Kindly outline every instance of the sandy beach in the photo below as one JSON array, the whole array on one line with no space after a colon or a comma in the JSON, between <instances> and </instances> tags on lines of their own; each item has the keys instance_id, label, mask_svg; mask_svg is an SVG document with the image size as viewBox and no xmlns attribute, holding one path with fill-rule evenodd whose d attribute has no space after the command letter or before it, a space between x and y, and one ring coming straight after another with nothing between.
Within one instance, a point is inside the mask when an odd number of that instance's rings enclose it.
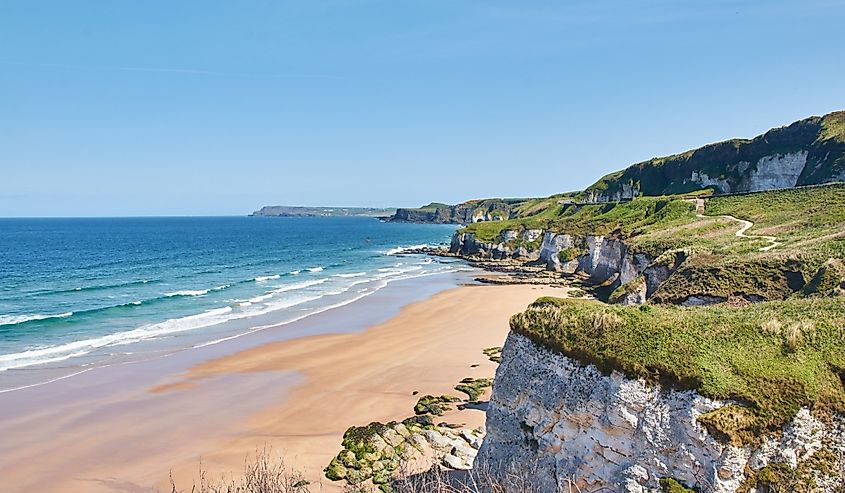
<instances>
[{"instance_id":1,"label":"sandy beach","mask_svg":"<svg viewBox=\"0 0 845 493\"><path fill-rule=\"evenodd\" d=\"M95 409L59 405L3 423L4 445L0 445L0 472L9 491L116 492L170 491L168 474L171 470L178 487L189 491L201 461L212 476L240 471L246 457L267 446L315 484L314 491L337 491L341 487L322 478L322 469L339 450L342 434L349 426L403 419L413 414L414 394L456 393L452 388L463 377L492 377L496 366L482 354L482 348L501 345L508 331L508 318L541 295L565 296L565 289L534 286L461 286L404 307L398 315L361 332L313 336L266 344L196 364L188 372L176 372L143 389L143 395L101 397ZM484 423L483 411L465 410L444 416L444 420L476 428Z\"/></svg>"}]
</instances>

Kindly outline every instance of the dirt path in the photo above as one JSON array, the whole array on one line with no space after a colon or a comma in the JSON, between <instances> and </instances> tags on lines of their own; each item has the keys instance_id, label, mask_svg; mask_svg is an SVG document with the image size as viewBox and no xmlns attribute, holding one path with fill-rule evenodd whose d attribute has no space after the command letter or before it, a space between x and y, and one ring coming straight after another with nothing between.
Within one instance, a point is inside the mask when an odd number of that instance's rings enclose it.
<instances>
[{"instance_id":1,"label":"dirt path","mask_svg":"<svg viewBox=\"0 0 845 493\"><path fill-rule=\"evenodd\" d=\"M730 215L710 216L704 215L706 199L696 198L687 201L695 203L697 217L704 219L716 217L720 217L732 220L740 223L741 225L740 229L735 234L735 236L750 239L762 239L768 241L770 244L766 246L759 248L759 251L768 251L782 244L781 242L778 242L776 237L767 235L750 235L744 234L755 225L754 223L748 220L740 219Z\"/></svg>"}]
</instances>

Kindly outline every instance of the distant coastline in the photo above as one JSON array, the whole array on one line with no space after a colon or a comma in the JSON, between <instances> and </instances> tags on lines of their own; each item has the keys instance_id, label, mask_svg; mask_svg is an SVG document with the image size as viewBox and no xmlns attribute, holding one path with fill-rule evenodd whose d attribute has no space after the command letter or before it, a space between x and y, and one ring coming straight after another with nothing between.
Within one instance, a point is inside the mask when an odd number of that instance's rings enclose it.
<instances>
[{"instance_id":1,"label":"distant coastline","mask_svg":"<svg viewBox=\"0 0 845 493\"><path fill-rule=\"evenodd\" d=\"M364 217L385 218L393 216L396 212L396 208L375 208L353 207L317 207L295 206L263 206L262 208L250 214L249 216L262 217Z\"/></svg>"}]
</instances>

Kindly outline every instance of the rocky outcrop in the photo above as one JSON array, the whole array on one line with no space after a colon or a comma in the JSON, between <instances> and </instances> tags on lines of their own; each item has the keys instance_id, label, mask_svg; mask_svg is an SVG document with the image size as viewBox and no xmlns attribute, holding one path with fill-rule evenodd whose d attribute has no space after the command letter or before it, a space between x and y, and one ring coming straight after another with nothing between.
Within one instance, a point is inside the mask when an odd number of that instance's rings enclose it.
<instances>
[{"instance_id":1,"label":"rocky outcrop","mask_svg":"<svg viewBox=\"0 0 845 493\"><path fill-rule=\"evenodd\" d=\"M568 274L577 274L586 278L589 283L596 285L605 285L606 295L636 279L641 282L624 296L618 297L612 301L627 304L642 303L655 292L658 286L669 277L682 261L662 261L658 263L648 255L631 251L623 239L593 235L575 236L564 233L555 233L534 229L520 231L506 230L493 242L478 241L473 233L457 233L453 236L450 247L450 253L470 258L501 260L521 260L534 265L541 265L551 271Z\"/></svg>"},{"instance_id":2,"label":"rocky outcrop","mask_svg":"<svg viewBox=\"0 0 845 493\"><path fill-rule=\"evenodd\" d=\"M617 202L631 199L639 195L654 196L689 192L709 187L720 193L747 192L818 184L840 180L845 176L845 112L840 111L821 117L811 117L780 128L776 128L753 139L734 139L713 144L672 156L656 158L633 165L621 171L607 175L585 190L580 199L583 202Z\"/></svg>"},{"instance_id":3,"label":"rocky outcrop","mask_svg":"<svg viewBox=\"0 0 845 493\"><path fill-rule=\"evenodd\" d=\"M528 261L535 261L539 256L539 241L543 234L543 230L530 229L521 231L504 230L496 241L488 242L477 240L473 233L456 233L452 238L450 245L450 253L467 257L476 257L496 260L513 259Z\"/></svg>"},{"instance_id":4,"label":"rocky outcrop","mask_svg":"<svg viewBox=\"0 0 845 493\"><path fill-rule=\"evenodd\" d=\"M672 478L682 484L705 493L733 493L752 476L770 465L795 468L807 463L823 451L833 451L836 458L845 452L844 420L838 416L825 424L804 408L780 432L767 435L756 445L736 446L710 434L698 417L722 407L727 403L706 398L693 391L677 391L627 378L618 373L604 375L592 366L584 366L565 356L549 351L521 335L511 332L504 347L487 413L487 435L476 459L476 468L503 473L514 464L533 464L543 491L597 491L601 489L630 493L659 492L661 478Z\"/></svg>"},{"instance_id":5,"label":"rocky outcrop","mask_svg":"<svg viewBox=\"0 0 845 493\"><path fill-rule=\"evenodd\" d=\"M485 200L474 200L455 205L433 203L420 208L399 208L389 220L395 222L433 223L442 224L467 224L510 219L513 214L511 203L519 203L512 201L507 201L499 199L489 199Z\"/></svg>"},{"instance_id":6,"label":"rocky outcrop","mask_svg":"<svg viewBox=\"0 0 845 493\"><path fill-rule=\"evenodd\" d=\"M471 468L484 437L484 429L452 429L433 425L424 418L409 418L402 422L375 423L362 427L351 427L344 435L343 448L324 470L327 478L334 481L344 480L353 485L369 484L378 485L387 485L401 466L412 469L401 472L409 473L425 471L437 465L456 470L467 470Z\"/></svg>"},{"instance_id":7,"label":"rocky outcrop","mask_svg":"<svg viewBox=\"0 0 845 493\"><path fill-rule=\"evenodd\" d=\"M629 181L624 183L619 183L618 187L613 187L613 189L605 189L595 188L586 190L582 202L589 203L619 202L631 200L640 194L639 187L635 185L633 181Z\"/></svg>"}]
</instances>

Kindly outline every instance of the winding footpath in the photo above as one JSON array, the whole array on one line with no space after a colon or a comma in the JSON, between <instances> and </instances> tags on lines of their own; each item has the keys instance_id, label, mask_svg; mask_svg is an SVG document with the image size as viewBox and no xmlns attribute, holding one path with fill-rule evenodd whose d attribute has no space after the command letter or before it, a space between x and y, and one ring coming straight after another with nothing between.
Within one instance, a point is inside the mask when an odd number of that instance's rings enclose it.
<instances>
[{"instance_id":1,"label":"winding footpath","mask_svg":"<svg viewBox=\"0 0 845 493\"><path fill-rule=\"evenodd\" d=\"M767 241L771 244L759 248L759 251L768 251L782 244L781 242L778 242L776 237L767 235L749 235L745 234L748 230L754 226L754 223L748 220L740 219L730 215L710 216L704 215L705 209L705 199L694 199L696 207L696 216L703 219L715 217L720 217L729 219L740 223L741 225L740 229L735 234L735 236L750 239L762 239Z\"/></svg>"}]
</instances>

